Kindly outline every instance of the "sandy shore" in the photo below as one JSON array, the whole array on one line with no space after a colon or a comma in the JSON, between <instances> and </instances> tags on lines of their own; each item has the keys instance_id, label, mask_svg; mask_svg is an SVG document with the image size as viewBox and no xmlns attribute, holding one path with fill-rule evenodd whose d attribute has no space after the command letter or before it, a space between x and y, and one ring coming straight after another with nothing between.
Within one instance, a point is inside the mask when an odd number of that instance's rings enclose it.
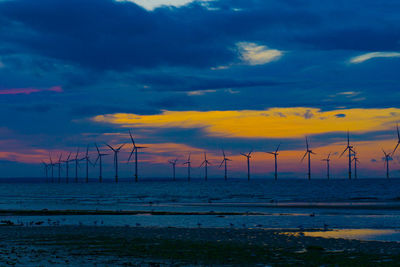
<instances>
[{"instance_id":1,"label":"sandy shore","mask_svg":"<svg viewBox=\"0 0 400 267\"><path fill-rule=\"evenodd\" d=\"M238 265L292 265L319 266L323 264L337 264L341 266L362 266L397 265L400 259L400 243L335 239L327 239L315 237L308 237L301 234L290 235L284 234L290 230L234 229L211 229L199 228L195 229L167 228L73 226L51 227L36 227L2 226L0 230L0 266L8 265L31 266L65 265L76 266L164 266L223 265L227 266Z\"/></svg>"}]
</instances>

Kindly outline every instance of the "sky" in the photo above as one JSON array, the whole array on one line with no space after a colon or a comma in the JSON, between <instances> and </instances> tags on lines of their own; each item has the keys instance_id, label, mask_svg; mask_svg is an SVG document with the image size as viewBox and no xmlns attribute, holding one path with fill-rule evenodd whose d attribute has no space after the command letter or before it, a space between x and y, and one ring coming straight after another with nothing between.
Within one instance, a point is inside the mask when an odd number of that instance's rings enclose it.
<instances>
[{"instance_id":1,"label":"sky","mask_svg":"<svg viewBox=\"0 0 400 267\"><path fill-rule=\"evenodd\" d=\"M120 177L133 177L133 165L126 161L132 148L128 131L132 130L136 143L148 147L139 153L139 170L142 177L169 177L172 171L168 160L178 158L177 177L186 177L186 168L182 165L191 151L194 177L202 177L204 171L199 167L205 150L212 165L208 171L211 178L223 178L223 169L218 167L222 159L222 148L230 159L229 175L246 179L246 158L239 154L252 150L251 171L254 178L273 178L273 156L264 152L274 150L281 143L278 159L280 177L306 179L306 162L300 162L305 150L305 135L316 155L312 155L312 173L315 178L325 178L325 158L331 153L332 178L346 178L347 158L339 156L345 147L347 130L360 160L358 172L362 178L385 177L382 149L392 152L397 142L396 124L400 119L400 3L396 0L379 1L367 0L336 1L298 0L115 0L0 0L0 113L0 177L43 177L42 160L49 162L49 153L55 161L62 153L62 160L70 153L82 157L88 144L92 160L96 159L94 144L98 144L104 153L109 153L106 143L115 146L126 143L120 154ZM390 162L392 177L400 177L400 149ZM111 178L113 174L113 157L105 157L105 176ZM97 177L98 168L90 168L91 177Z\"/></svg>"}]
</instances>

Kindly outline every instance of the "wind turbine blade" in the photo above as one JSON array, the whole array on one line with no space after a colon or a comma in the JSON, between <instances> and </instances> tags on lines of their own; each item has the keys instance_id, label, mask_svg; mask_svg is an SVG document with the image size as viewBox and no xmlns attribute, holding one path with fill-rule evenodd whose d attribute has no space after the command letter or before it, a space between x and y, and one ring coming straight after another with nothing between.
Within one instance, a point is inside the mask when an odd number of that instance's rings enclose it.
<instances>
[{"instance_id":1,"label":"wind turbine blade","mask_svg":"<svg viewBox=\"0 0 400 267\"><path fill-rule=\"evenodd\" d=\"M135 145L135 143L133 137L131 133L131 130L129 130L129 133L132 144Z\"/></svg>"},{"instance_id":2,"label":"wind turbine blade","mask_svg":"<svg viewBox=\"0 0 400 267\"><path fill-rule=\"evenodd\" d=\"M203 161L199 167L199 168L203 166L206 162L207 161Z\"/></svg>"},{"instance_id":3,"label":"wind turbine blade","mask_svg":"<svg viewBox=\"0 0 400 267\"><path fill-rule=\"evenodd\" d=\"M400 144L400 142L398 142L393 151L392 154L394 154Z\"/></svg>"},{"instance_id":4,"label":"wind turbine blade","mask_svg":"<svg viewBox=\"0 0 400 267\"><path fill-rule=\"evenodd\" d=\"M109 148L115 152L115 149L108 144L106 144Z\"/></svg>"},{"instance_id":5,"label":"wind turbine blade","mask_svg":"<svg viewBox=\"0 0 400 267\"><path fill-rule=\"evenodd\" d=\"M131 158L134 153L135 149L133 149L130 154L129 159L128 157L128 162L126 163L129 163Z\"/></svg>"},{"instance_id":6,"label":"wind turbine blade","mask_svg":"<svg viewBox=\"0 0 400 267\"><path fill-rule=\"evenodd\" d=\"M246 157L247 157L247 155L243 153L239 153L242 155Z\"/></svg>"},{"instance_id":7,"label":"wind turbine blade","mask_svg":"<svg viewBox=\"0 0 400 267\"><path fill-rule=\"evenodd\" d=\"M225 159L223 160L222 161L219 166L218 168L220 168L225 161Z\"/></svg>"},{"instance_id":8,"label":"wind turbine blade","mask_svg":"<svg viewBox=\"0 0 400 267\"><path fill-rule=\"evenodd\" d=\"M303 162L303 161L306 156L308 152L309 151L305 152L304 156L302 157L301 162Z\"/></svg>"},{"instance_id":9,"label":"wind turbine blade","mask_svg":"<svg viewBox=\"0 0 400 267\"><path fill-rule=\"evenodd\" d=\"M191 152L189 152L188 160L186 161L190 162L191 154Z\"/></svg>"},{"instance_id":10,"label":"wind turbine blade","mask_svg":"<svg viewBox=\"0 0 400 267\"><path fill-rule=\"evenodd\" d=\"M331 151L328 155L327 159L330 159Z\"/></svg>"},{"instance_id":11,"label":"wind turbine blade","mask_svg":"<svg viewBox=\"0 0 400 267\"><path fill-rule=\"evenodd\" d=\"M348 146L350 146L349 135L349 129L347 132L347 142Z\"/></svg>"},{"instance_id":12,"label":"wind turbine blade","mask_svg":"<svg viewBox=\"0 0 400 267\"><path fill-rule=\"evenodd\" d=\"M350 147L346 147L346 148L341 154L339 157L339 158L343 156L343 155L349 148Z\"/></svg>"},{"instance_id":13,"label":"wind turbine blade","mask_svg":"<svg viewBox=\"0 0 400 267\"><path fill-rule=\"evenodd\" d=\"M307 151L309 148L308 139L306 135L306 145Z\"/></svg>"},{"instance_id":14,"label":"wind turbine blade","mask_svg":"<svg viewBox=\"0 0 400 267\"><path fill-rule=\"evenodd\" d=\"M273 153L275 152L264 152L272 155L273 155L277 152Z\"/></svg>"},{"instance_id":15,"label":"wind turbine blade","mask_svg":"<svg viewBox=\"0 0 400 267\"><path fill-rule=\"evenodd\" d=\"M226 157L225 154L224 149L222 149L223 157L225 158Z\"/></svg>"},{"instance_id":16,"label":"wind turbine blade","mask_svg":"<svg viewBox=\"0 0 400 267\"><path fill-rule=\"evenodd\" d=\"M89 145L87 145L86 154L86 158L88 155L89 149Z\"/></svg>"},{"instance_id":17,"label":"wind turbine blade","mask_svg":"<svg viewBox=\"0 0 400 267\"><path fill-rule=\"evenodd\" d=\"M118 149L115 150L119 151L125 144L122 144L119 148L118 146Z\"/></svg>"},{"instance_id":18,"label":"wind turbine blade","mask_svg":"<svg viewBox=\"0 0 400 267\"><path fill-rule=\"evenodd\" d=\"M250 155L253 151L253 147L248 154L249 157Z\"/></svg>"},{"instance_id":19,"label":"wind turbine blade","mask_svg":"<svg viewBox=\"0 0 400 267\"><path fill-rule=\"evenodd\" d=\"M96 142L95 144L98 154L100 154L99 148L98 147Z\"/></svg>"},{"instance_id":20,"label":"wind turbine blade","mask_svg":"<svg viewBox=\"0 0 400 267\"><path fill-rule=\"evenodd\" d=\"M275 153L277 153L280 147L281 143L280 142L277 148L276 147Z\"/></svg>"}]
</instances>

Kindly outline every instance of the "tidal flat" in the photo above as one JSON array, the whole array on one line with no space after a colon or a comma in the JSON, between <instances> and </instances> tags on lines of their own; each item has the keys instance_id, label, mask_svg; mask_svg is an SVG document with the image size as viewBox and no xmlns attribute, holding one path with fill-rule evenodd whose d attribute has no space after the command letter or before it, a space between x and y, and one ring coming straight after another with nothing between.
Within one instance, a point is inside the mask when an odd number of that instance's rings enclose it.
<instances>
[{"instance_id":1,"label":"tidal flat","mask_svg":"<svg viewBox=\"0 0 400 267\"><path fill-rule=\"evenodd\" d=\"M302 231L290 229L251 229L219 228L129 227L90 226L44 226L36 227L14 226L1 226L0 231L0 265L33 266L46 266L50 265L67 266L222 266L286 266L290 265L303 266L396 266L400 259L400 243L396 242L363 241L335 238L324 238L303 235Z\"/></svg>"}]
</instances>

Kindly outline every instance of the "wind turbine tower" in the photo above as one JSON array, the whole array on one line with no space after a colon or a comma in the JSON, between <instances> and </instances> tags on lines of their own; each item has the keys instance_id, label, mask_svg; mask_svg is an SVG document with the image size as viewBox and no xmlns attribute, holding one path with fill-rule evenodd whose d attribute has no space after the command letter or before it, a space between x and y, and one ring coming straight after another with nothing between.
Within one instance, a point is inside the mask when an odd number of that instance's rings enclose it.
<instances>
[{"instance_id":1,"label":"wind turbine tower","mask_svg":"<svg viewBox=\"0 0 400 267\"><path fill-rule=\"evenodd\" d=\"M208 179L208 165L212 164L207 160L206 152L204 152L204 160L201 164L200 166L201 168L204 164L205 170L205 181L209 180Z\"/></svg>"},{"instance_id":2,"label":"wind turbine tower","mask_svg":"<svg viewBox=\"0 0 400 267\"><path fill-rule=\"evenodd\" d=\"M278 177L277 160L277 156L280 154L278 153L280 146L280 144L279 144L274 152L265 152L272 155L274 155L274 161L275 159L274 168L275 172L274 173L274 177L276 181Z\"/></svg>"},{"instance_id":3,"label":"wind turbine tower","mask_svg":"<svg viewBox=\"0 0 400 267\"><path fill-rule=\"evenodd\" d=\"M247 170L248 182L250 179L250 161L252 150L247 154L243 153L239 153L242 155L247 158Z\"/></svg>"},{"instance_id":4,"label":"wind turbine tower","mask_svg":"<svg viewBox=\"0 0 400 267\"><path fill-rule=\"evenodd\" d=\"M191 153L189 153L187 161L184 163L183 164L183 165L187 165L188 173L188 181L190 181L191 177Z\"/></svg>"},{"instance_id":5,"label":"wind turbine tower","mask_svg":"<svg viewBox=\"0 0 400 267\"><path fill-rule=\"evenodd\" d=\"M129 157L128 162L129 163L131 158L134 152L135 156L135 182L138 182L138 150L141 149L147 148L148 147L140 146L136 146L136 145L130 130L129 129L130 138L133 146L132 149L131 153Z\"/></svg>"},{"instance_id":6,"label":"wind turbine tower","mask_svg":"<svg viewBox=\"0 0 400 267\"><path fill-rule=\"evenodd\" d=\"M227 158L225 153L224 150L225 149L222 149L223 157L223 159L219 166L220 169L221 167L224 163L224 177L225 181L226 181L228 177L227 176L227 161L232 161L231 159Z\"/></svg>"},{"instance_id":7,"label":"wind turbine tower","mask_svg":"<svg viewBox=\"0 0 400 267\"><path fill-rule=\"evenodd\" d=\"M118 154L120 151L120 149L125 145L123 144L118 147L119 148L114 148L108 144L106 144L114 153L114 159L115 175L115 182L118 183Z\"/></svg>"},{"instance_id":8,"label":"wind turbine tower","mask_svg":"<svg viewBox=\"0 0 400 267\"><path fill-rule=\"evenodd\" d=\"M96 148L98 155L98 156L94 164L95 165L96 165L98 160L99 162L99 181L101 184L103 180L102 173L102 157L105 156L109 155L110 154L102 153L101 153L96 143L95 144Z\"/></svg>"},{"instance_id":9,"label":"wind turbine tower","mask_svg":"<svg viewBox=\"0 0 400 267\"><path fill-rule=\"evenodd\" d=\"M389 161L392 160L391 153L386 153L382 148L382 150L384 154L384 161L386 168L386 178L388 179L390 178L389 165Z\"/></svg>"},{"instance_id":10,"label":"wind turbine tower","mask_svg":"<svg viewBox=\"0 0 400 267\"><path fill-rule=\"evenodd\" d=\"M168 162L172 165L173 171L173 181L177 180L176 179L176 164L178 160L177 158L174 160L169 160Z\"/></svg>"},{"instance_id":11,"label":"wind turbine tower","mask_svg":"<svg viewBox=\"0 0 400 267\"><path fill-rule=\"evenodd\" d=\"M66 183L70 182L69 181L69 165L71 153L70 152L66 160L62 162L66 163Z\"/></svg>"},{"instance_id":12,"label":"wind turbine tower","mask_svg":"<svg viewBox=\"0 0 400 267\"><path fill-rule=\"evenodd\" d=\"M301 158L301 162L303 161L306 156L308 156L308 180L312 179L311 178L311 154L315 154L309 147L308 139L306 136L306 151L302 159Z\"/></svg>"},{"instance_id":13,"label":"wind turbine tower","mask_svg":"<svg viewBox=\"0 0 400 267\"><path fill-rule=\"evenodd\" d=\"M331 153L329 153L327 157L328 158L322 159L322 161L326 161L327 165L327 178L329 181L330 177L330 157Z\"/></svg>"},{"instance_id":14,"label":"wind turbine tower","mask_svg":"<svg viewBox=\"0 0 400 267\"><path fill-rule=\"evenodd\" d=\"M349 131L347 131L347 145L345 149L340 156L341 157L347 150L348 152L348 176L350 181L352 176L351 170L352 156L352 151L354 154L353 148L354 147L350 145L349 135Z\"/></svg>"}]
</instances>

